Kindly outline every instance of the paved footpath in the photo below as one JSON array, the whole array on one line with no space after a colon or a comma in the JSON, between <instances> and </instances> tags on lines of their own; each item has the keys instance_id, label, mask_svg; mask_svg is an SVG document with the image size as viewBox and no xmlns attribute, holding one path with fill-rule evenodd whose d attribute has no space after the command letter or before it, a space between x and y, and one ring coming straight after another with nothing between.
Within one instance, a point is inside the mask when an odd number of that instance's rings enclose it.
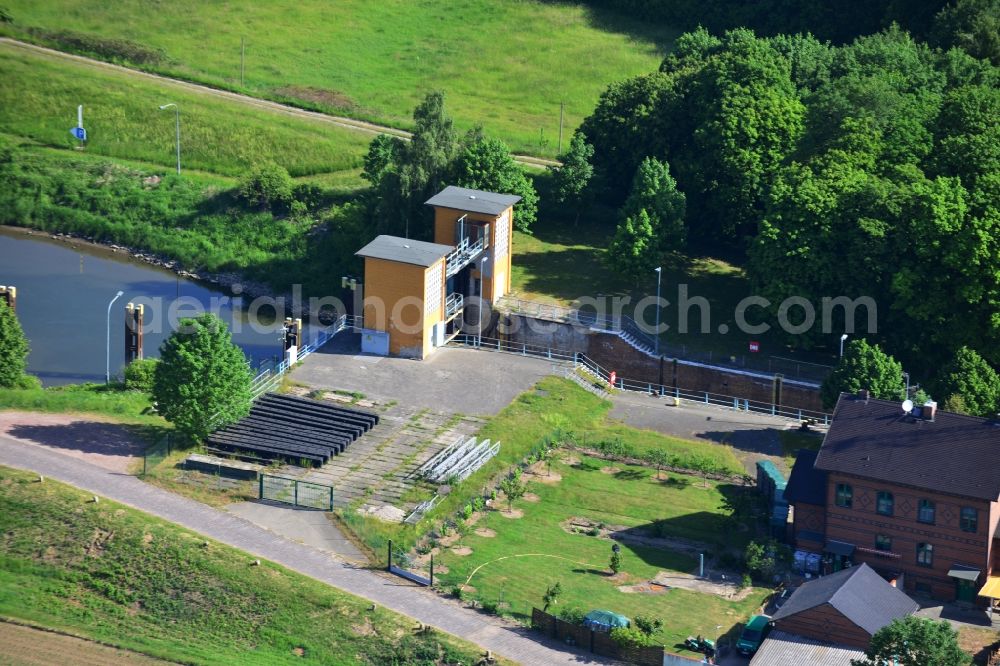
<instances>
[{"instance_id":1,"label":"paved footpath","mask_svg":"<svg viewBox=\"0 0 1000 666\"><path fill-rule=\"evenodd\" d=\"M542 643L539 635L529 630L505 625L494 619L445 599L423 588L414 587L400 580L355 567L318 550L283 538L238 517L149 485L132 476L113 472L41 447L0 436L0 464L36 472L162 518L221 542L268 560L462 638L514 661L533 665L610 663L588 655L569 653L554 643Z\"/></svg>"}]
</instances>

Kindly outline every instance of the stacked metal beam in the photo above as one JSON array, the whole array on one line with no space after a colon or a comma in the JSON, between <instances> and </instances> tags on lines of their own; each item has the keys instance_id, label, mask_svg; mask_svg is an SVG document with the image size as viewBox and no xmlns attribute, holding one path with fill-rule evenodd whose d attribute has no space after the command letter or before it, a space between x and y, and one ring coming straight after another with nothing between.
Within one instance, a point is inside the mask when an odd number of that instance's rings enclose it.
<instances>
[{"instance_id":1,"label":"stacked metal beam","mask_svg":"<svg viewBox=\"0 0 1000 666\"><path fill-rule=\"evenodd\" d=\"M305 466L320 466L343 451L358 438L377 424L380 418L374 413L294 396L268 393L257 400L249 414L238 422L213 433L208 439L209 447L219 452L250 460L278 460Z\"/></svg>"}]
</instances>

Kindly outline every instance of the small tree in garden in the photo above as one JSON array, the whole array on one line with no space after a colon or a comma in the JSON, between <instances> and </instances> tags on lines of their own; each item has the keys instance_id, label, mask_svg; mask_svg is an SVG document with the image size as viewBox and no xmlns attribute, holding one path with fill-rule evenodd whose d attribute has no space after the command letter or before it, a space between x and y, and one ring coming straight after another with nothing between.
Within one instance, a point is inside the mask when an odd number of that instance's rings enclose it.
<instances>
[{"instance_id":1,"label":"small tree in garden","mask_svg":"<svg viewBox=\"0 0 1000 666\"><path fill-rule=\"evenodd\" d=\"M609 567L613 574L618 574L621 569L622 561L621 555L619 549L614 549L610 558Z\"/></svg>"},{"instance_id":2,"label":"small tree in garden","mask_svg":"<svg viewBox=\"0 0 1000 666\"><path fill-rule=\"evenodd\" d=\"M647 453L646 460L655 467L657 473L656 477L659 481L661 474L663 468L669 465L670 457L666 452L661 449L653 449Z\"/></svg>"},{"instance_id":3,"label":"small tree in garden","mask_svg":"<svg viewBox=\"0 0 1000 666\"><path fill-rule=\"evenodd\" d=\"M633 623L637 629L647 636L651 636L661 630L664 624L661 619L652 617L642 616L635 616Z\"/></svg>"},{"instance_id":4,"label":"small tree in garden","mask_svg":"<svg viewBox=\"0 0 1000 666\"><path fill-rule=\"evenodd\" d=\"M561 594L562 591L560 581L548 586L543 597L543 612L547 612L548 608L552 605L557 604L558 598Z\"/></svg>"},{"instance_id":5,"label":"small tree in garden","mask_svg":"<svg viewBox=\"0 0 1000 666\"><path fill-rule=\"evenodd\" d=\"M521 478L521 470L517 469L500 483L500 488L504 493L507 499L509 512L513 510L512 505L513 501L521 498L526 493L526 487Z\"/></svg>"}]
</instances>

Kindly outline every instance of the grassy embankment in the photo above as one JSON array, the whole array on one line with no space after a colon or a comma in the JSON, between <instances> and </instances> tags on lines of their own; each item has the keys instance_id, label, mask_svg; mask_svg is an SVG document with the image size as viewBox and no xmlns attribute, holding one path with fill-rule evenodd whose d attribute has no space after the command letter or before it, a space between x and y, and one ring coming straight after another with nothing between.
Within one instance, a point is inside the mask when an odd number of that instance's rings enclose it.
<instances>
[{"instance_id":1,"label":"grassy embankment","mask_svg":"<svg viewBox=\"0 0 1000 666\"><path fill-rule=\"evenodd\" d=\"M120 385L80 384L43 388L19 389L0 388L0 410L11 410L66 413L90 413L108 416L125 423L158 427L167 425L163 418L150 413L151 403L149 394L143 392L122 390Z\"/></svg>"},{"instance_id":2,"label":"grassy embankment","mask_svg":"<svg viewBox=\"0 0 1000 666\"><path fill-rule=\"evenodd\" d=\"M132 52L132 63L149 70L312 108L404 127L410 126L412 110L428 90L443 89L459 129L482 124L489 134L505 139L515 150L550 156L556 154L560 102L565 103L564 148L571 132L592 109L608 82L654 70L677 34L673 30L576 4L533 1L499 3L483 0L409 2L397 0L376 3L354 0L331 4L316 0L246 4L235 14L229 6L185 0L156 7L156 12L137 0L109 4L88 0L54 3L15 1L8 3L14 23L3 26L3 33L118 61ZM71 25L74 32L86 34L86 44L54 35ZM240 85L240 38L246 39L245 85ZM108 43L108 39L130 41L124 46Z\"/></svg>"},{"instance_id":3,"label":"grassy embankment","mask_svg":"<svg viewBox=\"0 0 1000 666\"><path fill-rule=\"evenodd\" d=\"M210 541L174 525L109 501L89 503L90 495L52 481L35 483L35 475L0 467L0 565L0 611L2 615L182 663L215 664L321 663L326 664L410 664L471 663L477 651L473 646L443 634L412 635L413 622L387 610L368 611L369 603L267 562L252 567L250 555Z\"/></svg>"},{"instance_id":4,"label":"grassy embankment","mask_svg":"<svg viewBox=\"0 0 1000 666\"><path fill-rule=\"evenodd\" d=\"M550 377L542 380L532 389L522 394L481 429L477 436L501 442L500 453L479 470L453 489L449 495L441 500L428 519L415 526L389 524L348 511L341 512L341 519L378 558L385 559L385 544L389 538L407 548L428 531L430 524L449 517L483 489L524 459L529 452L557 430L573 433L578 440L594 444L609 440L626 442L638 455L657 447L682 459L708 460L717 468L727 468L738 474L743 469L730 447L706 442L694 442L667 436L653 431L636 429L608 419L612 405L565 379ZM434 486L423 487L423 495L411 499L428 499L435 490Z\"/></svg>"},{"instance_id":5,"label":"grassy embankment","mask_svg":"<svg viewBox=\"0 0 1000 666\"><path fill-rule=\"evenodd\" d=\"M76 123L76 105L84 105L84 126L88 129L87 154L154 164L167 171L175 166L175 109L159 110L159 105L176 102L181 112L182 171L190 169L226 176L240 176L254 163L271 161L285 166L294 177L358 169L372 135L348 130L325 122L300 118L194 92L172 85L30 52L8 45L0 45L0 68L4 73L4 86L0 87L0 128L3 132L56 148L73 149L79 144L68 132Z\"/></svg>"},{"instance_id":6,"label":"grassy embankment","mask_svg":"<svg viewBox=\"0 0 1000 666\"><path fill-rule=\"evenodd\" d=\"M65 63L0 45L0 63L7 84L0 89L0 137L17 146L11 160L0 163L0 222L71 233L132 246L179 260L183 267L205 271L236 271L279 288L300 282L313 292L331 293L339 286L340 266L350 261L365 227L345 197L359 186L358 171L369 137L318 121L305 120L178 90L173 85L139 80L122 73L106 72L89 65ZM308 211L296 217L251 208L234 194L235 176L262 160L274 160L294 173L311 174L299 182L296 196L308 204ZM173 174L173 116L156 108L165 101L177 102L182 108L182 177ZM83 103L90 139L85 151L75 151L67 128L74 123L73 106L65 100Z\"/></svg>"}]
</instances>

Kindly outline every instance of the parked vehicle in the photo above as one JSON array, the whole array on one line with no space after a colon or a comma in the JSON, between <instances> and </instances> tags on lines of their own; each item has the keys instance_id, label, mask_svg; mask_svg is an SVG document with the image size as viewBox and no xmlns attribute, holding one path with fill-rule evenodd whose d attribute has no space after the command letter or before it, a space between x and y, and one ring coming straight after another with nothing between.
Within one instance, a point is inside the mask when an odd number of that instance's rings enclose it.
<instances>
[{"instance_id":1,"label":"parked vehicle","mask_svg":"<svg viewBox=\"0 0 1000 666\"><path fill-rule=\"evenodd\" d=\"M736 644L737 651L742 655L750 657L754 655L760 647L770 628L770 618L764 615L756 615L751 618L742 631L740 636Z\"/></svg>"}]
</instances>

